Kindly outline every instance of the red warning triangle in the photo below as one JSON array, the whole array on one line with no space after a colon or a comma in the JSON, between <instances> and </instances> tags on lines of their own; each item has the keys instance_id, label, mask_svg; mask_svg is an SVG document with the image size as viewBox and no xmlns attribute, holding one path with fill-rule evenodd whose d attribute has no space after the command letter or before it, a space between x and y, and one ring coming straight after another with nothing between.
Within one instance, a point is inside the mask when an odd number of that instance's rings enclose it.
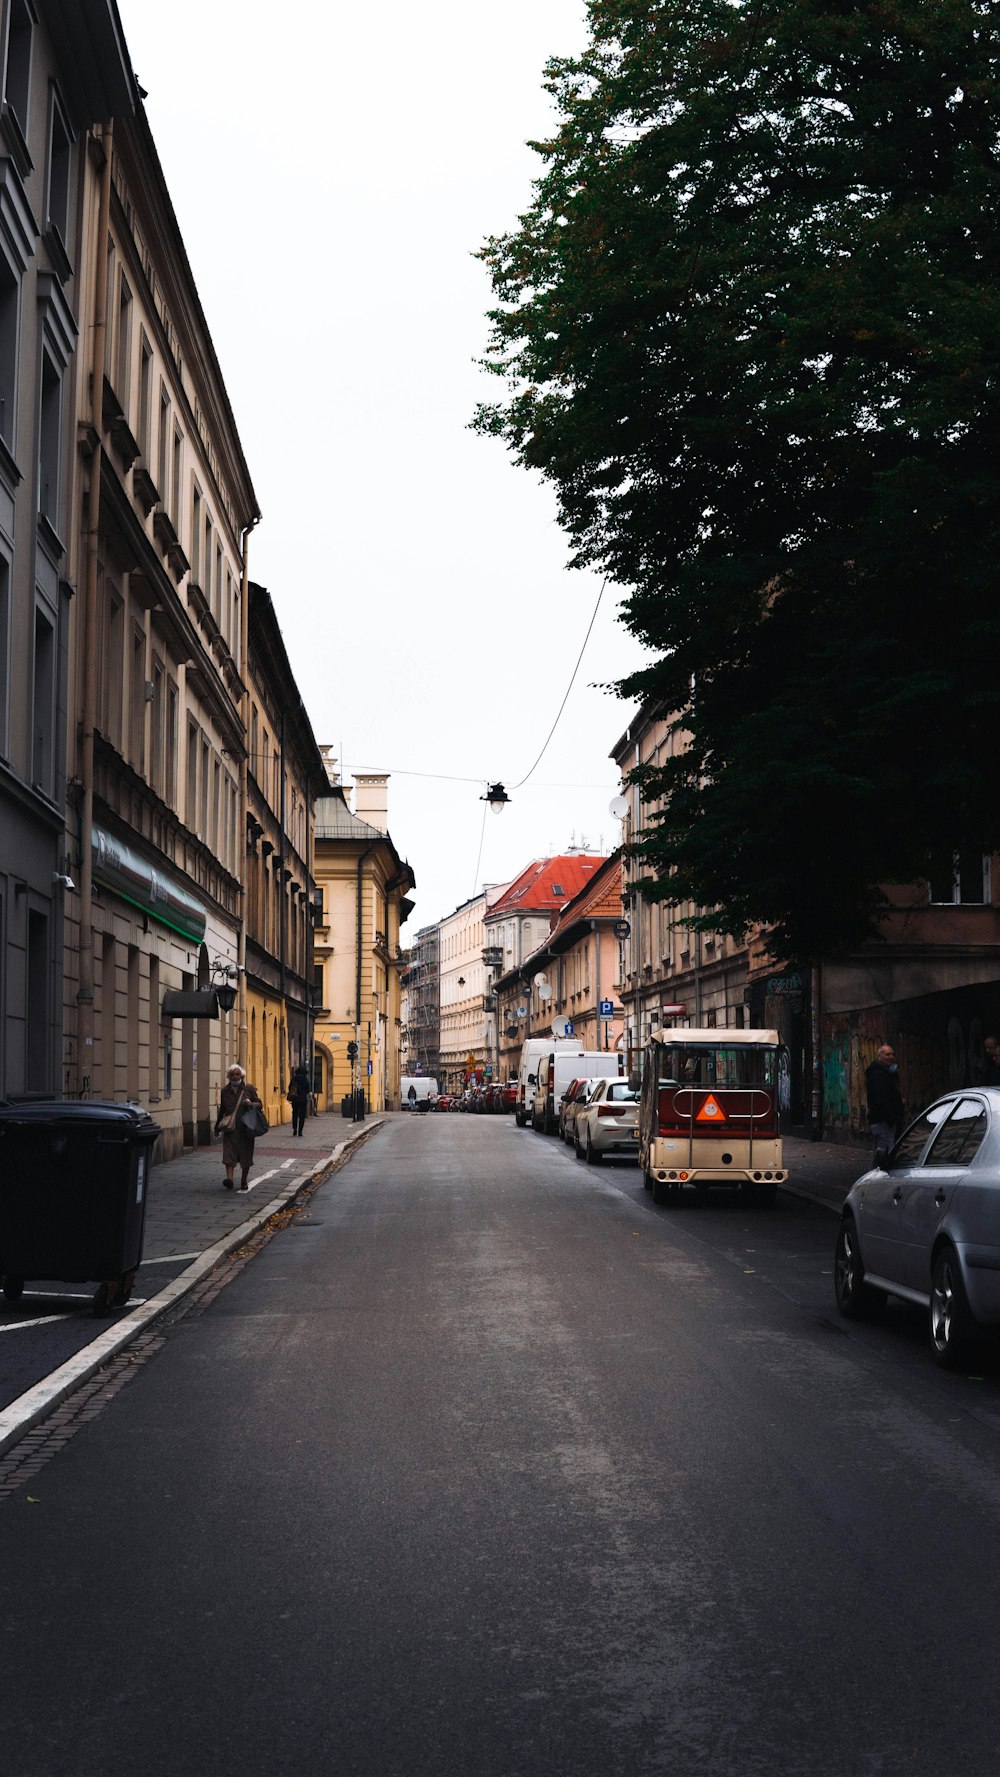
<instances>
[{"instance_id":1,"label":"red warning triangle","mask_svg":"<svg viewBox=\"0 0 1000 1777\"><path fill-rule=\"evenodd\" d=\"M709 1094L703 1103L696 1116L696 1121L717 1122L722 1122L726 1120L724 1111L713 1094Z\"/></svg>"}]
</instances>

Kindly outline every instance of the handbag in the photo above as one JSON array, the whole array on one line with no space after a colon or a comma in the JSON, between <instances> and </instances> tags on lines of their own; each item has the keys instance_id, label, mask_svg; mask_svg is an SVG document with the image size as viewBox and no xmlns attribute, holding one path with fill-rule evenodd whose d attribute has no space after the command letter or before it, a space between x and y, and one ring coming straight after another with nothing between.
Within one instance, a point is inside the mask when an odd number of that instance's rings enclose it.
<instances>
[{"instance_id":1,"label":"handbag","mask_svg":"<svg viewBox=\"0 0 1000 1777\"><path fill-rule=\"evenodd\" d=\"M231 1131L235 1129L240 1110L242 1100L245 1095L245 1088L241 1088L232 1112L220 1119L218 1126L221 1131Z\"/></svg>"},{"instance_id":2,"label":"handbag","mask_svg":"<svg viewBox=\"0 0 1000 1777\"><path fill-rule=\"evenodd\" d=\"M239 1121L241 1128L253 1137L262 1136L268 1132L270 1127L268 1119L261 1106L257 1104L251 1104L240 1114Z\"/></svg>"}]
</instances>

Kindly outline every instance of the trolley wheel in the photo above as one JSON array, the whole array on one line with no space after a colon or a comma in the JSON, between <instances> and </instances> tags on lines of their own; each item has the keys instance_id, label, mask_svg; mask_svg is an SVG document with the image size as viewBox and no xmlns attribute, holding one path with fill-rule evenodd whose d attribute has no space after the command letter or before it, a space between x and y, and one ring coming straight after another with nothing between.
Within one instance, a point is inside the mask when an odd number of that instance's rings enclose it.
<instances>
[{"instance_id":1,"label":"trolley wheel","mask_svg":"<svg viewBox=\"0 0 1000 1777\"><path fill-rule=\"evenodd\" d=\"M4 1275L2 1283L2 1291L6 1300L13 1303L21 1299L24 1288L24 1278Z\"/></svg>"},{"instance_id":2,"label":"trolley wheel","mask_svg":"<svg viewBox=\"0 0 1000 1777\"><path fill-rule=\"evenodd\" d=\"M133 1290L137 1271L133 1268L122 1275L119 1281L118 1289L119 1291L115 1306L122 1307L129 1301Z\"/></svg>"},{"instance_id":3,"label":"trolley wheel","mask_svg":"<svg viewBox=\"0 0 1000 1777\"><path fill-rule=\"evenodd\" d=\"M118 1279L99 1284L92 1299L92 1313L95 1318L109 1315L118 1296L119 1286Z\"/></svg>"}]
</instances>

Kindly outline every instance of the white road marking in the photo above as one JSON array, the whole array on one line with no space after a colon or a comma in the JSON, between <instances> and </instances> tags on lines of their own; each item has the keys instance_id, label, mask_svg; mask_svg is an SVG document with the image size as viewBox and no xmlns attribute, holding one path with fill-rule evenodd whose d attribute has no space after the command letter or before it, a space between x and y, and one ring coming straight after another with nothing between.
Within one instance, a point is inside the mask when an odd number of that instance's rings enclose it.
<instances>
[{"instance_id":1,"label":"white road marking","mask_svg":"<svg viewBox=\"0 0 1000 1777\"><path fill-rule=\"evenodd\" d=\"M70 1310L66 1314L58 1315L50 1315L0 1324L0 1334L10 1331L40 1326L60 1322L64 1323L71 1318L80 1316L82 1310ZM144 1305L147 1298L131 1298L128 1307Z\"/></svg>"},{"instance_id":2,"label":"white road marking","mask_svg":"<svg viewBox=\"0 0 1000 1777\"><path fill-rule=\"evenodd\" d=\"M260 1175L249 1184L246 1191L236 1193L240 1195L247 1195L260 1185L276 1175L281 1171L289 1168L296 1164L296 1156L283 1161L280 1167L277 1166Z\"/></svg>"},{"instance_id":3,"label":"white road marking","mask_svg":"<svg viewBox=\"0 0 1000 1777\"><path fill-rule=\"evenodd\" d=\"M201 1256L201 1249L192 1252L166 1255L156 1258L152 1258L141 1261L141 1266L161 1265L175 1262L190 1261Z\"/></svg>"}]
</instances>

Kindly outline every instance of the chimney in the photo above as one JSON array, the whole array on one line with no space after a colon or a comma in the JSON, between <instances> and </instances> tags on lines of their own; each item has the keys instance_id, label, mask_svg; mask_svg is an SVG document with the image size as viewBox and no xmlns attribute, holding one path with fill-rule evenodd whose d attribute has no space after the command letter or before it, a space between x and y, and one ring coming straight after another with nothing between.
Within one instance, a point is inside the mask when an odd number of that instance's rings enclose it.
<instances>
[{"instance_id":1,"label":"chimney","mask_svg":"<svg viewBox=\"0 0 1000 1777\"><path fill-rule=\"evenodd\" d=\"M340 776L337 759L333 755L333 746L328 744L319 746L319 751L325 766L328 779L331 786L336 786L340 784Z\"/></svg>"},{"instance_id":2,"label":"chimney","mask_svg":"<svg viewBox=\"0 0 1000 1777\"><path fill-rule=\"evenodd\" d=\"M389 773L358 773L354 775L354 809L355 815L383 833L388 832L387 807Z\"/></svg>"}]
</instances>

